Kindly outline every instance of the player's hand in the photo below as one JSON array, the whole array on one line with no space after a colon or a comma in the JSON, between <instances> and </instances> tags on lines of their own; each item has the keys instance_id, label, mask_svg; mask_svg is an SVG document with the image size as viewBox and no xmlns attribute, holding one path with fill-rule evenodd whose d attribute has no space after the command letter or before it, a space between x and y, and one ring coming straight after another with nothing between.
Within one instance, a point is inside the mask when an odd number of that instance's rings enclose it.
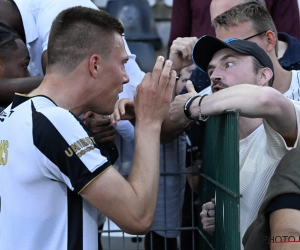
<instances>
[{"instance_id":1,"label":"player's hand","mask_svg":"<svg viewBox=\"0 0 300 250\"><path fill-rule=\"evenodd\" d=\"M183 108L186 102L190 97L198 95L198 93L196 92L192 83L189 79L186 84L186 87L188 91L188 93L181 95L177 95L172 103L169 111L170 119L175 123L181 126L182 127L187 127L192 121L185 116ZM199 101L199 99L194 100L197 101Z\"/></svg>"},{"instance_id":2,"label":"player's hand","mask_svg":"<svg viewBox=\"0 0 300 250\"><path fill-rule=\"evenodd\" d=\"M172 45L171 45L169 58L173 63L172 69L176 70L177 72L181 70L183 68L188 66L192 64L192 53L193 47L196 42L199 39L196 37L185 37L183 38L179 37L173 41Z\"/></svg>"},{"instance_id":3,"label":"player's hand","mask_svg":"<svg viewBox=\"0 0 300 250\"><path fill-rule=\"evenodd\" d=\"M168 60L165 61L163 57L159 56L156 61L152 73L147 73L140 84L138 85L134 100L134 108L136 116L136 126L139 124L146 124L157 125L157 127L161 128L161 125L169 108L176 79L176 72L171 69L172 65L172 61Z\"/></svg>"},{"instance_id":4,"label":"player's hand","mask_svg":"<svg viewBox=\"0 0 300 250\"><path fill-rule=\"evenodd\" d=\"M204 230L209 234L213 236L213 235L215 231L215 199L212 199L212 201L207 203L203 204L201 213L200 214L201 220L203 227Z\"/></svg>"},{"instance_id":5,"label":"player's hand","mask_svg":"<svg viewBox=\"0 0 300 250\"><path fill-rule=\"evenodd\" d=\"M116 126L118 121L123 120L131 120L135 118L134 101L128 98L124 98L122 99L117 101L115 105L113 114L110 116L110 120L111 120L113 126Z\"/></svg>"},{"instance_id":6,"label":"player's hand","mask_svg":"<svg viewBox=\"0 0 300 250\"><path fill-rule=\"evenodd\" d=\"M111 123L109 116L107 116L99 115L93 112L89 111L89 112L85 113L83 118L82 120L87 127L89 128L93 135L96 142L96 143L101 144L114 141L115 137L115 131L113 126Z\"/></svg>"}]
</instances>

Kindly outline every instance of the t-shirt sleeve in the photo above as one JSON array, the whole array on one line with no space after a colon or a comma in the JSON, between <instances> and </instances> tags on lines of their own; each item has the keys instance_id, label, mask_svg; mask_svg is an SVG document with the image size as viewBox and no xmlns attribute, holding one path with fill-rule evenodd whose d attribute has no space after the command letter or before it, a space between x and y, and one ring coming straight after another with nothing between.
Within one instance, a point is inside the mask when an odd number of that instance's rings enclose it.
<instances>
[{"instance_id":1,"label":"t-shirt sleeve","mask_svg":"<svg viewBox=\"0 0 300 250\"><path fill-rule=\"evenodd\" d=\"M272 199L267 207L265 211L265 214L268 216L273 212L280 209L293 209L300 210L300 195L298 194L292 193L289 193L285 194L279 195Z\"/></svg>"},{"instance_id":2,"label":"t-shirt sleeve","mask_svg":"<svg viewBox=\"0 0 300 250\"><path fill-rule=\"evenodd\" d=\"M300 102L292 100L290 100L294 106L296 115L297 123L297 138L293 146L289 147L286 143L283 137L276 131L270 125L267 121L263 119L263 124L266 132L269 148L268 147L268 152L275 160L276 158L280 160L286 152L288 150L290 150L296 147L297 147L300 135L299 124L300 126Z\"/></svg>"}]
</instances>

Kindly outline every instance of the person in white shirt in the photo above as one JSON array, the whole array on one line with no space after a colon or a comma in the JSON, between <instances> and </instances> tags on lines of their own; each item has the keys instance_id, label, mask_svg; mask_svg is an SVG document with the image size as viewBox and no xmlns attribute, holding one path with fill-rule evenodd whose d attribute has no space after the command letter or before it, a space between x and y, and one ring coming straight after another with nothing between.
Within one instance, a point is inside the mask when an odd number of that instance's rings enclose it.
<instances>
[{"instance_id":1,"label":"person in white shirt","mask_svg":"<svg viewBox=\"0 0 300 250\"><path fill-rule=\"evenodd\" d=\"M278 91L271 87L274 79L273 72L273 67L270 57L256 44L252 42L233 38L223 42L215 37L205 36L198 40L193 49L193 60L197 67L207 72L211 79L212 83L211 89L214 94L208 95L198 95L194 90L190 81L187 85L189 94L177 96L171 105L170 114L171 120L181 126L185 126L192 120L204 121L211 115L220 114L227 110L241 109L239 123L240 153L240 191L242 195L240 213L241 238L255 218L265 193L268 183L280 160L288 151L297 146L299 134L300 103L287 98ZM210 202L203 205L203 209L201 213L203 228L210 233L214 233L214 204ZM183 107L187 107L185 113Z\"/></svg>"}]
</instances>

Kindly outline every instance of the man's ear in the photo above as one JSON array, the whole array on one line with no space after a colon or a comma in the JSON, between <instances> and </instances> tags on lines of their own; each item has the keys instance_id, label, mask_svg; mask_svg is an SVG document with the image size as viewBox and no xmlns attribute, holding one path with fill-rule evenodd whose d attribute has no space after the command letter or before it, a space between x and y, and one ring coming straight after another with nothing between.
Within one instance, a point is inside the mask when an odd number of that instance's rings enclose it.
<instances>
[{"instance_id":1,"label":"man's ear","mask_svg":"<svg viewBox=\"0 0 300 250\"><path fill-rule=\"evenodd\" d=\"M269 68L266 67L261 69L260 80L260 85L265 86L269 86L269 81L272 77L273 75L273 71Z\"/></svg>"},{"instance_id":2,"label":"man's ear","mask_svg":"<svg viewBox=\"0 0 300 250\"><path fill-rule=\"evenodd\" d=\"M93 78L97 78L98 75L100 70L100 65L102 60L99 55L95 54L93 54L89 59L89 63L88 68L89 66L89 71L91 75Z\"/></svg>"},{"instance_id":3,"label":"man's ear","mask_svg":"<svg viewBox=\"0 0 300 250\"><path fill-rule=\"evenodd\" d=\"M266 37L267 46L266 49L267 52L272 52L270 51L275 50L276 42L277 42L277 38L274 32L270 30L268 30L265 35Z\"/></svg>"}]
</instances>

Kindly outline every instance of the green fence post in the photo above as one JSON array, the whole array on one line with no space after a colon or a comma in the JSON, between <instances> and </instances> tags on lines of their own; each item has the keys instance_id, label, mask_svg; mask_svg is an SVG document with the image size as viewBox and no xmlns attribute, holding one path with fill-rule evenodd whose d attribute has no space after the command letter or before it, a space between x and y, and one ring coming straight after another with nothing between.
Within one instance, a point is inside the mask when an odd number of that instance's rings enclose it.
<instances>
[{"instance_id":1,"label":"green fence post","mask_svg":"<svg viewBox=\"0 0 300 250\"><path fill-rule=\"evenodd\" d=\"M201 250L208 250L212 249L221 250L225 249L232 250L240 250L239 213L239 200L240 196L239 187L239 141L238 124L239 110L235 111L229 111L224 114L210 117L203 125L203 129L201 129L203 133L202 158L202 165L199 176L199 213L201 212L203 204L215 197L216 203L216 214L215 222L216 230L214 236L210 236L203 230L201 222L199 220L200 246Z\"/></svg>"}]
</instances>

